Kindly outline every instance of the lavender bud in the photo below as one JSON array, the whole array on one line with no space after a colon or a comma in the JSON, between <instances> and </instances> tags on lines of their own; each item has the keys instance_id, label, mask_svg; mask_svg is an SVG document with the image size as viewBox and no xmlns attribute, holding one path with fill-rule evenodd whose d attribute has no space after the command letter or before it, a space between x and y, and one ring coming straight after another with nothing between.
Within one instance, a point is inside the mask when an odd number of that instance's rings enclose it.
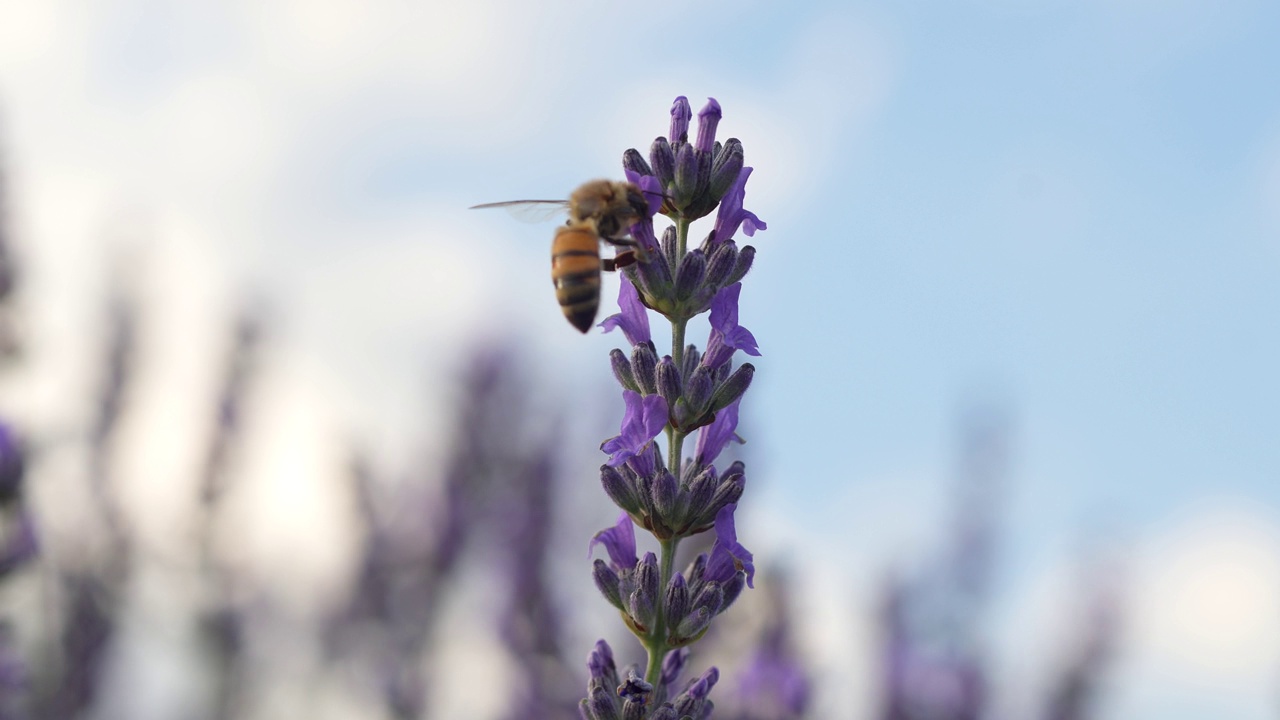
<instances>
[{"instance_id":1,"label":"lavender bud","mask_svg":"<svg viewBox=\"0 0 1280 720\"><path fill-rule=\"evenodd\" d=\"M688 488L694 480L700 469L696 462L691 458L686 458L682 465L682 469L680 479L682 488Z\"/></svg>"},{"instance_id":2,"label":"lavender bud","mask_svg":"<svg viewBox=\"0 0 1280 720\"><path fill-rule=\"evenodd\" d=\"M661 240L661 249L670 269L677 266L677 257L678 250L676 230L674 226L668 226L664 231Z\"/></svg>"},{"instance_id":3,"label":"lavender bud","mask_svg":"<svg viewBox=\"0 0 1280 720\"><path fill-rule=\"evenodd\" d=\"M664 604L665 618L681 618L688 614L690 606L690 596L688 586L682 575L676 571L669 582L666 592ZM667 663L673 659L669 656L664 662L663 677L667 676ZM678 666L672 676L672 682L679 671Z\"/></svg>"},{"instance_id":4,"label":"lavender bud","mask_svg":"<svg viewBox=\"0 0 1280 720\"><path fill-rule=\"evenodd\" d=\"M726 286L739 282L748 272L752 265L756 251L754 247L749 245L744 247L740 250L734 270L724 284Z\"/></svg>"},{"instance_id":5,"label":"lavender bud","mask_svg":"<svg viewBox=\"0 0 1280 720\"><path fill-rule=\"evenodd\" d=\"M649 720L677 720L677 716L674 707L670 702L665 702L650 715Z\"/></svg>"},{"instance_id":6,"label":"lavender bud","mask_svg":"<svg viewBox=\"0 0 1280 720\"><path fill-rule=\"evenodd\" d=\"M709 525L714 522L715 513L708 510L719 484L712 467L707 467L694 478L689 487L686 497L687 516L696 519L695 526Z\"/></svg>"},{"instance_id":7,"label":"lavender bud","mask_svg":"<svg viewBox=\"0 0 1280 720\"><path fill-rule=\"evenodd\" d=\"M595 559L593 569L593 578L597 587L608 602L620 611L624 609L620 588L620 580L618 576L603 559Z\"/></svg>"},{"instance_id":8,"label":"lavender bud","mask_svg":"<svg viewBox=\"0 0 1280 720\"><path fill-rule=\"evenodd\" d=\"M633 488L624 475L617 469L604 464L601 468L601 483L606 493L617 506L631 514L639 514L640 506Z\"/></svg>"},{"instance_id":9,"label":"lavender bud","mask_svg":"<svg viewBox=\"0 0 1280 720\"><path fill-rule=\"evenodd\" d=\"M676 298L681 301L687 300L701 284L706 274L707 266L705 257L701 250L693 250L686 255L679 265L676 276Z\"/></svg>"},{"instance_id":10,"label":"lavender bud","mask_svg":"<svg viewBox=\"0 0 1280 720\"><path fill-rule=\"evenodd\" d=\"M738 572L729 580L725 584L723 590L723 597L720 612L723 612L729 608L738 597L746 584L745 572Z\"/></svg>"},{"instance_id":11,"label":"lavender bud","mask_svg":"<svg viewBox=\"0 0 1280 720\"><path fill-rule=\"evenodd\" d=\"M750 385L754 374L754 366L749 363L744 363L718 388L712 398L711 405L711 412L717 412L741 398Z\"/></svg>"},{"instance_id":12,"label":"lavender bud","mask_svg":"<svg viewBox=\"0 0 1280 720\"><path fill-rule=\"evenodd\" d=\"M654 523L654 519L659 515L653 501L653 488L654 482L652 477L645 476L637 479L635 483L637 499L640 506L640 510L639 514L647 521L644 526L652 530Z\"/></svg>"},{"instance_id":13,"label":"lavender bud","mask_svg":"<svg viewBox=\"0 0 1280 720\"><path fill-rule=\"evenodd\" d=\"M676 428L686 432L697 418L694 412L684 398L680 397L670 411L671 418Z\"/></svg>"},{"instance_id":14,"label":"lavender bud","mask_svg":"<svg viewBox=\"0 0 1280 720\"><path fill-rule=\"evenodd\" d=\"M696 143L696 149L701 153L710 154L714 148L714 140L718 124L722 116L722 111L718 102L713 98L708 98L708 104L698 113L699 125Z\"/></svg>"},{"instance_id":15,"label":"lavender bud","mask_svg":"<svg viewBox=\"0 0 1280 720\"><path fill-rule=\"evenodd\" d=\"M631 363L634 378L643 395L651 395L657 393L656 376L656 366L658 360L654 344L650 341L636 345L633 349Z\"/></svg>"},{"instance_id":16,"label":"lavender bud","mask_svg":"<svg viewBox=\"0 0 1280 720\"><path fill-rule=\"evenodd\" d=\"M731 137L727 142L724 148L716 155L712 166L709 184L709 195L718 203L737 179L744 162L744 155L743 148L739 140Z\"/></svg>"},{"instance_id":17,"label":"lavender bud","mask_svg":"<svg viewBox=\"0 0 1280 720\"><path fill-rule=\"evenodd\" d=\"M687 402L695 420L700 418L708 412L714 387L713 378L713 371L699 364L693 372L684 388L683 399Z\"/></svg>"},{"instance_id":18,"label":"lavender bud","mask_svg":"<svg viewBox=\"0 0 1280 720\"><path fill-rule=\"evenodd\" d=\"M610 352L610 359L613 372L615 377L623 388L629 390L636 392L640 391L635 379L630 363L623 352L615 347Z\"/></svg>"},{"instance_id":19,"label":"lavender bud","mask_svg":"<svg viewBox=\"0 0 1280 720\"><path fill-rule=\"evenodd\" d=\"M625 170L629 170L642 176L654 176L654 173L647 161L636 149L632 148L625 151L623 159L623 166Z\"/></svg>"},{"instance_id":20,"label":"lavender bud","mask_svg":"<svg viewBox=\"0 0 1280 720\"><path fill-rule=\"evenodd\" d=\"M670 308L664 308L664 303L670 305L673 287L671 270L664 255L658 255L643 263L637 263L633 279L637 279L642 299L647 306L660 312L667 312Z\"/></svg>"},{"instance_id":21,"label":"lavender bud","mask_svg":"<svg viewBox=\"0 0 1280 720\"><path fill-rule=\"evenodd\" d=\"M657 137L650 147L650 161L654 176L659 180L664 191L671 186L675 177L675 154L667 139L663 137Z\"/></svg>"},{"instance_id":22,"label":"lavender bud","mask_svg":"<svg viewBox=\"0 0 1280 720\"><path fill-rule=\"evenodd\" d=\"M596 687L591 690L587 699L583 701L592 720L621 720L613 693L602 687Z\"/></svg>"},{"instance_id":23,"label":"lavender bud","mask_svg":"<svg viewBox=\"0 0 1280 720\"><path fill-rule=\"evenodd\" d=\"M655 372L657 391L667 402L669 408L674 406L682 393L682 384L679 372L670 356L664 356L662 360L657 364Z\"/></svg>"},{"instance_id":24,"label":"lavender bud","mask_svg":"<svg viewBox=\"0 0 1280 720\"><path fill-rule=\"evenodd\" d=\"M686 208L696 196L698 189L698 178L699 172L697 155L692 145L683 145L676 156L674 184L674 193L673 202L679 208Z\"/></svg>"},{"instance_id":25,"label":"lavender bud","mask_svg":"<svg viewBox=\"0 0 1280 720\"><path fill-rule=\"evenodd\" d=\"M682 377L689 378L700 364L701 355L696 345L690 344L685 347L685 353L683 358Z\"/></svg>"},{"instance_id":26,"label":"lavender bud","mask_svg":"<svg viewBox=\"0 0 1280 720\"><path fill-rule=\"evenodd\" d=\"M673 474L666 470L662 470L653 485L653 502L659 518L663 520L664 529L668 531L673 523L679 491L678 484ZM655 527L658 524L655 518Z\"/></svg>"},{"instance_id":27,"label":"lavender bud","mask_svg":"<svg viewBox=\"0 0 1280 720\"><path fill-rule=\"evenodd\" d=\"M636 567L636 580L637 586L630 598L630 615L637 624L645 628L653 627L656 615L659 575L657 559L654 553L648 552Z\"/></svg>"},{"instance_id":28,"label":"lavender bud","mask_svg":"<svg viewBox=\"0 0 1280 720\"><path fill-rule=\"evenodd\" d=\"M736 244L732 240L719 244L712 253L707 267L705 283L713 292L726 285L726 281L736 266L738 255Z\"/></svg>"},{"instance_id":29,"label":"lavender bud","mask_svg":"<svg viewBox=\"0 0 1280 720\"><path fill-rule=\"evenodd\" d=\"M676 627L674 634L680 638L694 638L707 629L714 615L705 608L697 608L680 620Z\"/></svg>"},{"instance_id":30,"label":"lavender bud","mask_svg":"<svg viewBox=\"0 0 1280 720\"><path fill-rule=\"evenodd\" d=\"M695 610L705 610L713 616L721 610L724 596L720 583L713 581L704 584L693 599L691 604Z\"/></svg>"},{"instance_id":31,"label":"lavender bud","mask_svg":"<svg viewBox=\"0 0 1280 720\"><path fill-rule=\"evenodd\" d=\"M647 707L647 695L640 698L630 698L624 699L622 715L622 720L645 720Z\"/></svg>"},{"instance_id":32,"label":"lavender bud","mask_svg":"<svg viewBox=\"0 0 1280 720\"><path fill-rule=\"evenodd\" d=\"M728 478L720 482L716 488L711 500L707 503L703 512L699 517L699 525L712 525L718 512L727 505L737 502L742 496L745 486L745 477L740 473L728 475Z\"/></svg>"},{"instance_id":33,"label":"lavender bud","mask_svg":"<svg viewBox=\"0 0 1280 720\"><path fill-rule=\"evenodd\" d=\"M687 142L689 122L692 117L692 112L690 104L685 96L680 96L675 99L671 112L670 137L672 142Z\"/></svg>"},{"instance_id":34,"label":"lavender bud","mask_svg":"<svg viewBox=\"0 0 1280 720\"><path fill-rule=\"evenodd\" d=\"M695 584L701 581L704 574L708 560L707 553L700 553L691 562L684 574L690 584Z\"/></svg>"},{"instance_id":35,"label":"lavender bud","mask_svg":"<svg viewBox=\"0 0 1280 720\"><path fill-rule=\"evenodd\" d=\"M610 686L615 686L618 680L616 672L616 666L611 648L605 640L599 639L589 656L587 665L592 679L602 679L607 680Z\"/></svg>"}]
</instances>

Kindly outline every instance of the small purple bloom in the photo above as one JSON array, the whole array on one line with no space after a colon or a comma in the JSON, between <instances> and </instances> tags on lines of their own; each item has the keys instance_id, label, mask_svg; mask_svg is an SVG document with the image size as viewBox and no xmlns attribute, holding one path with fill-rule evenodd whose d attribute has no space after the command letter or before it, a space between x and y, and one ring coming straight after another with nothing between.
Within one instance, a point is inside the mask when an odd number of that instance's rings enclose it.
<instances>
[{"instance_id":1,"label":"small purple bloom","mask_svg":"<svg viewBox=\"0 0 1280 720\"><path fill-rule=\"evenodd\" d=\"M722 115L721 107L714 98L708 98L708 104L698 113L699 125L695 148L699 153L710 153L714 148L714 143L717 127Z\"/></svg>"},{"instance_id":2,"label":"small purple bloom","mask_svg":"<svg viewBox=\"0 0 1280 720\"><path fill-rule=\"evenodd\" d=\"M742 283L736 283L719 290L712 300L710 318L712 329L705 353L701 363L708 368L716 368L728 361L735 350L741 350L749 355L756 356L760 355L755 338L750 331L738 324L738 303Z\"/></svg>"},{"instance_id":3,"label":"small purple bloom","mask_svg":"<svg viewBox=\"0 0 1280 720\"><path fill-rule=\"evenodd\" d=\"M674 101L671 111L671 119L669 139L671 143L681 142L686 140L690 120L692 116L691 106L685 96L678 96Z\"/></svg>"},{"instance_id":4,"label":"small purple bloom","mask_svg":"<svg viewBox=\"0 0 1280 720\"><path fill-rule=\"evenodd\" d=\"M637 550L633 521L627 513L623 512L615 526L602 530L595 535L589 545L589 557L597 545L604 544L615 570L629 570L634 569L638 561Z\"/></svg>"},{"instance_id":5,"label":"small purple bloom","mask_svg":"<svg viewBox=\"0 0 1280 720\"><path fill-rule=\"evenodd\" d=\"M712 423L701 428L695 452L695 457L698 464L702 466L708 466L712 464L727 444L734 439L739 417L740 398L717 413L715 419Z\"/></svg>"},{"instance_id":6,"label":"small purple bloom","mask_svg":"<svg viewBox=\"0 0 1280 720\"><path fill-rule=\"evenodd\" d=\"M666 401L659 395L642 396L638 393L628 390L624 390L625 411L620 434L602 444L601 450L612 455L607 464L611 467L617 467L631 458L640 456L666 424L668 420L668 410Z\"/></svg>"},{"instance_id":7,"label":"small purple bloom","mask_svg":"<svg viewBox=\"0 0 1280 720\"><path fill-rule=\"evenodd\" d=\"M607 317L599 326L607 333L616 328L620 328L630 344L634 346L651 340L650 328L646 308L640 300L638 291L625 274L621 278L618 300L620 313Z\"/></svg>"},{"instance_id":8,"label":"small purple bloom","mask_svg":"<svg viewBox=\"0 0 1280 720\"><path fill-rule=\"evenodd\" d=\"M648 215L651 219L661 207L665 198L661 182L658 178L651 175L643 175L630 169L625 169L625 175L630 183L637 185L646 198L648 205Z\"/></svg>"},{"instance_id":9,"label":"small purple bloom","mask_svg":"<svg viewBox=\"0 0 1280 720\"><path fill-rule=\"evenodd\" d=\"M713 232L713 241L718 244L731 239L741 225L746 236L754 236L756 230L766 230L768 225L751 212L744 209L743 204L745 197L745 186L753 168L743 167L734 183L722 199L720 203Z\"/></svg>"},{"instance_id":10,"label":"small purple bloom","mask_svg":"<svg viewBox=\"0 0 1280 720\"><path fill-rule=\"evenodd\" d=\"M740 570L746 570L748 587L753 587L754 569L752 554L736 541L736 531L733 515L737 504L730 504L721 509L717 514L714 526L716 538L710 554L704 576L707 580L726 583Z\"/></svg>"}]
</instances>

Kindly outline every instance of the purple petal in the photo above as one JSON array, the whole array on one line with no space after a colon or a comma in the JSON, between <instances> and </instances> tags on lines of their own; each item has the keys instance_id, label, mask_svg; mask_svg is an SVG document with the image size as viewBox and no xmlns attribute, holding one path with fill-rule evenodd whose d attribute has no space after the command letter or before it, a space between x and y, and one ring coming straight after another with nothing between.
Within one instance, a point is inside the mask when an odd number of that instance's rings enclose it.
<instances>
[{"instance_id":1,"label":"purple petal","mask_svg":"<svg viewBox=\"0 0 1280 720\"><path fill-rule=\"evenodd\" d=\"M718 102L713 98L708 98L708 104L698 113L699 127L695 147L698 152L710 153L714 148L714 140L718 124L722 116L722 111Z\"/></svg>"},{"instance_id":2,"label":"purple petal","mask_svg":"<svg viewBox=\"0 0 1280 720\"><path fill-rule=\"evenodd\" d=\"M725 344L735 349L740 350L749 355L756 356L760 356L757 343L751 332L742 326L737 326L725 336Z\"/></svg>"},{"instance_id":3,"label":"purple petal","mask_svg":"<svg viewBox=\"0 0 1280 720\"><path fill-rule=\"evenodd\" d=\"M616 328L620 328L630 344L634 346L651 340L650 328L646 308L640 300L638 291L626 276L622 274L618 299L619 313L608 317L599 325L606 333Z\"/></svg>"},{"instance_id":4,"label":"purple petal","mask_svg":"<svg viewBox=\"0 0 1280 720\"><path fill-rule=\"evenodd\" d=\"M633 521L627 513L623 512L620 516L616 525L598 532L590 541L588 558L597 545L603 544L615 569L633 569L637 563L636 544Z\"/></svg>"},{"instance_id":5,"label":"purple petal","mask_svg":"<svg viewBox=\"0 0 1280 720\"><path fill-rule=\"evenodd\" d=\"M743 167L733 185L721 200L717 213L714 229L714 241L718 243L730 240L741 225L748 236L753 236L757 230L767 229L767 224L759 219L755 214L745 210L743 204L745 197L745 186L753 168Z\"/></svg>"},{"instance_id":6,"label":"purple petal","mask_svg":"<svg viewBox=\"0 0 1280 720\"><path fill-rule=\"evenodd\" d=\"M696 461L703 466L711 465L721 452L734 437L739 418L740 398L717 413L714 421L700 430L695 453Z\"/></svg>"},{"instance_id":7,"label":"purple petal","mask_svg":"<svg viewBox=\"0 0 1280 720\"><path fill-rule=\"evenodd\" d=\"M644 443L652 440L665 426L669 419L668 407L665 399L661 396L656 394L643 397L643 421Z\"/></svg>"},{"instance_id":8,"label":"purple petal","mask_svg":"<svg viewBox=\"0 0 1280 720\"><path fill-rule=\"evenodd\" d=\"M711 305L711 312L709 321L713 329L720 331L723 335L727 335L738 326L738 304L741 291L741 282L723 288L713 297Z\"/></svg>"},{"instance_id":9,"label":"purple petal","mask_svg":"<svg viewBox=\"0 0 1280 720\"><path fill-rule=\"evenodd\" d=\"M724 507L718 512L714 526L716 537L708 562L704 577L724 583L740 570L746 571L748 586L753 588L754 568L752 554L736 541L736 531L733 514L736 509L736 503Z\"/></svg>"}]
</instances>

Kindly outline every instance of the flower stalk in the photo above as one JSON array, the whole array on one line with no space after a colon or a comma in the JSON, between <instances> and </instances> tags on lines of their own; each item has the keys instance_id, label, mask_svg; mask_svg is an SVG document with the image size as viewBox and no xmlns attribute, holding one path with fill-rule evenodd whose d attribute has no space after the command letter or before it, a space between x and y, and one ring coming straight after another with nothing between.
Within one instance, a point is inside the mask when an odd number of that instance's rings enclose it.
<instances>
[{"instance_id":1,"label":"flower stalk","mask_svg":"<svg viewBox=\"0 0 1280 720\"><path fill-rule=\"evenodd\" d=\"M738 139L714 140L723 113L714 98L700 111L693 143L688 123L693 116L687 100L680 96L671 110L671 137L654 140L648 161L634 148L622 156L627 179L649 195L649 212L629 229L643 253L621 273L619 312L600 324L606 332L620 328L632 351L612 350L609 362L623 390L625 410L619 434L600 446L611 457L601 469L602 487L622 511L617 524L598 533L590 545L603 545L610 560L595 559L593 574L598 589L644 646L648 655L642 676L637 665L618 672L608 646L601 640L588 661L591 679L579 709L587 720L707 718L713 707L707 696L719 677L715 667L677 687L689 650L753 580L752 554L737 542L734 513L745 486L745 465L736 461L719 471L715 464L722 450L737 438L738 405L755 372L748 362L733 368L734 353L760 355L754 336L737 322L741 282L754 260L754 247L738 248L733 238L740 228L747 236L767 226L741 205L751 168L743 166L743 149ZM675 557L682 539L709 531L716 533L711 551L700 555L683 571L676 570ZM667 319L671 330L670 354L660 355L650 332L650 311ZM703 350L686 341L688 320L709 311L711 331ZM689 248L692 222L715 212L715 225L699 248ZM638 555L635 534L637 525L654 536L660 552ZM657 213L673 223L659 235L652 226ZM698 432L695 454L685 458L685 439ZM657 435L666 435L666 453L657 446Z\"/></svg>"}]
</instances>

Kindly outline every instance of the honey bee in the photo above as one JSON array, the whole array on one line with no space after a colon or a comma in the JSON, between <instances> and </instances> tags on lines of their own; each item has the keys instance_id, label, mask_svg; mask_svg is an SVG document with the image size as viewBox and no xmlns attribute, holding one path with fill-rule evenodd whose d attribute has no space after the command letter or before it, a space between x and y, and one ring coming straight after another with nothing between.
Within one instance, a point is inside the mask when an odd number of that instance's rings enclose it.
<instances>
[{"instance_id":1,"label":"honey bee","mask_svg":"<svg viewBox=\"0 0 1280 720\"><path fill-rule=\"evenodd\" d=\"M551 247L551 277L562 312L571 325L585 334L593 324L600 301L601 270L612 271L634 262L641 250L627 232L629 227L647 214L648 209L644 191L632 183L595 180L581 185L565 200L521 200L475 205L472 209L503 208L524 219L542 219L548 210L555 212L567 211L569 218L565 225L557 229ZM600 258L600 241L622 248L614 258Z\"/></svg>"}]
</instances>

